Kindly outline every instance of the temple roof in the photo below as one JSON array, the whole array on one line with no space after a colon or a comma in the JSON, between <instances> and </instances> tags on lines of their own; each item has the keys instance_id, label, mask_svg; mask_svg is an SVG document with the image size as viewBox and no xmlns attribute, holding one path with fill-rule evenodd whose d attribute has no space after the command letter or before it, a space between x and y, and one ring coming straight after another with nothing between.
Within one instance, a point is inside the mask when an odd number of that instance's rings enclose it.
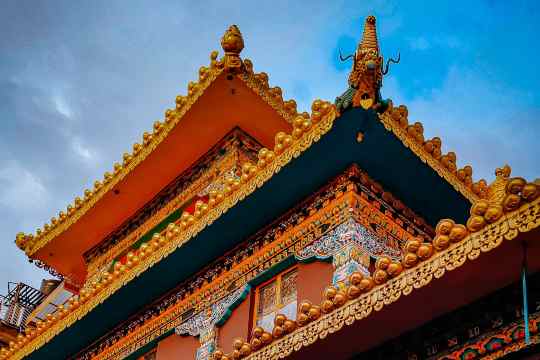
<instances>
[{"instance_id":1,"label":"temple roof","mask_svg":"<svg viewBox=\"0 0 540 360\"><path fill-rule=\"evenodd\" d=\"M472 183L470 166L457 171L455 154L440 155L440 138L424 141L422 124L408 125L406 107L394 108L390 101L383 107L377 105L378 98L373 98L373 109L360 99L357 107L354 103L355 88L350 89L352 103L345 107L318 100L313 102L311 114L297 114L295 101L283 101L280 88L269 88L267 74L254 74L251 61L238 57L244 45L238 29L232 26L221 40L225 55L218 61L216 52L212 53L210 67L201 67L198 83L189 83L187 97L178 96L176 109L166 111L165 122L155 122L153 133L144 133L142 144L135 144L132 153L126 153L122 164L115 164L113 173L108 173L71 206L36 235L17 235L17 244L32 258L36 258L52 266L60 272L83 282L86 274L82 254L100 241L119 224L140 208L176 176L198 159L231 129L238 126L266 146L259 152L257 163L245 165L240 180L230 182L223 191L212 193L207 204L198 204L194 213L184 213L161 232L156 232L146 246L131 256L130 261L87 286L58 317L51 318L13 350L16 359L33 352L77 322L86 321L87 330L99 331L88 324L97 324L105 313L110 313L109 326L118 318L150 301L242 239L260 229L269 219L279 215L355 161L422 216L431 224L448 215L462 222L471 203L487 196L486 183ZM137 292L143 285L140 275L144 272L148 282L143 293ZM162 278L162 274L170 273L175 268L175 279ZM115 315L107 311L126 303ZM366 40L365 46L375 46Z\"/></svg>"},{"instance_id":2,"label":"temple roof","mask_svg":"<svg viewBox=\"0 0 540 360\"><path fill-rule=\"evenodd\" d=\"M106 172L103 180L94 182L94 188L84 190L84 196L75 198L74 202L34 235L17 234L17 245L24 250L29 257L43 262L80 285L85 277L83 253L94 246L146 203L180 173L189 167L233 128L239 127L265 146L273 147L275 133L291 130L293 119L298 115L295 100L283 101L281 88L268 86L268 76L264 73L254 73L251 61L247 59L239 60L240 49L234 41L241 37L237 28L232 26L222 38L222 47L226 49L224 57L218 60L216 52L212 52L210 67L200 67L198 82L190 82L186 96L177 96L175 109L166 110L164 122L155 121L152 132L145 132L141 143L134 143L132 152L125 152L121 163L115 163L111 172Z\"/></svg>"},{"instance_id":3,"label":"temple roof","mask_svg":"<svg viewBox=\"0 0 540 360\"><path fill-rule=\"evenodd\" d=\"M488 195L471 206L469 218L466 225L456 223L451 219L443 219L437 224L435 237L432 243L412 239L407 243L400 263L384 256L379 258L375 265L376 269L370 277L357 272L349 276L349 285L330 286L325 289L322 302L318 305L306 300L300 303L296 320L287 327L285 315L277 315L270 342L259 341L265 329L256 328L252 331L251 344L236 340L233 348L238 349L240 345L248 344L242 358L252 360L281 359L299 351L295 359L309 359L330 354L347 358L367 349L384 339L388 340L405 329L413 328L451 308L462 305L516 281L515 271L519 273L523 253L527 258L527 268L532 274L540 269L540 244L537 240L540 224L540 185L518 177L510 178L510 167L506 166L496 170L496 180L488 187ZM225 355L218 349L213 359L220 360L233 358L232 354ZM486 269L489 261L498 261L498 268ZM392 304L406 296L411 300L400 300L401 306ZM443 276L447 281L447 285L440 283ZM502 246L506 251L492 251ZM331 335L339 332L339 337Z\"/></svg>"},{"instance_id":4,"label":"temple roof","mask_svg":"<svg viewBox=\"0 0 540 360\"><path fill-rule=\"evenodd\" d=\"M142 143L135 143L131 153L124 153L122 163L115 163L112 172L106 172L102 181L96 181L93 189L85 189L83 197L76 197L74 201L34 235L18 234L16 243L29 257L45 264L79 284L84 281L85 273L82 254L94 246L146 203L176 175L186 169L223 136L225 129L238 125L259 140L263 145L271 148L274 133L290 129L290 125L298 114L294 100L283 101L280 88L269 88L267 74L254 74L250 60L240 60L239 54L245 44L237 27L232 26L222 38L222 45L226 55L221 59L217 60L217 52L212 52L210 67L201 67L198 82L189 82L187 96L176 97L176 108L165 111L165 122L155 121L152 133L144 132ZM472 167L466 166L457 170L455 153L441 154L441 138L424 140L422 123L409 124L407 108L403 106L394 108L389 100L379 119L402 143L471 202L485 196L486 183L483 179L476 183L472 182ZM363 36L357 53L374 52L379 59L377 71L384 74L376 33L375 18L371 16L366 19ZM345 111L354 106L353 99L358 90L352 86L336 102L339 110ZM363 78L358 66L367 59L357 59L356 53L351 78ZM212 125L200 132L200 127L211 116L213 120ZM223 99L223 91L232 91L237 95ZM205 103L213 103L210 116ZM169 153L175 153L175 161L171 161ZM236 106L242 106L243 111L236 111ZM238 91L247 87L253 91ZM122 195L136 192L137 196ZM232 121L230 114L231 110L235 115ZM308 115L304 112L299 121ZM375 103L373 109L381 109ZM263 121L264 117L275 119ZM145 186L140 186L143 177Z\"/></svg>"},{"instance_id":5,"label":"temple roof","mask_svg":"<svg viewBox=\"0 0 540 360\"><path fill-rule=\"evenodd\" d=\"M472 173L472 167L468 165L458 169L457 164L457 157L454 152L442 153L442 141L438 136L428 140L424 138L424 126L419 122L409 122L407 106L401 105L395 109L391 100L382 100L380 93L384 76L389 72L389 63L399 63L400 56L397 60L388 59L385 67L383 58L380 52L377 36L376 19L372 16L368 16L365 21L363 34L357 50L353 55L348 56L344 60L353 57L353 66L349 78L349 87L342 95L337 97L335 102L338 110L343 113L354 107L370 108L379 113L379 120L384 124L385 128L402 141L404 146L408 148L417 156L431 167L443 178L465 197L472 202L484 197L487 185L484 179L473 184Z\"/></svg>"}]
</instances>

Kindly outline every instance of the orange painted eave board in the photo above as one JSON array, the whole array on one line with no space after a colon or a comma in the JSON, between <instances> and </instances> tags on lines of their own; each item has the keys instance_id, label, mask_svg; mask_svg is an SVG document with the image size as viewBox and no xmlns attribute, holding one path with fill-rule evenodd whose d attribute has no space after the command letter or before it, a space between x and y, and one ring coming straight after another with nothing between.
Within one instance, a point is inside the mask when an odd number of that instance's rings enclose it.
<instances>
[{"instance_id":1,"label":"orange painted eave board","mask_svg":"<svg viewBox=\"0 0 540 360\"><path fill-rule=\"evenodd\" d=\"M267 103L241 80L236 77L229 79L222 73L207 89L154 151L110 191L106 194L74 224L37 251L34 257L46 263L74 280L83 281L86 275L86 268L82 255L105 238L110 233L153 198L157 193L195 162L230 131L237 126L268 148L273 148L275 134L280 131L290 132L292 126Z\"/></svg>"}]
</instances>

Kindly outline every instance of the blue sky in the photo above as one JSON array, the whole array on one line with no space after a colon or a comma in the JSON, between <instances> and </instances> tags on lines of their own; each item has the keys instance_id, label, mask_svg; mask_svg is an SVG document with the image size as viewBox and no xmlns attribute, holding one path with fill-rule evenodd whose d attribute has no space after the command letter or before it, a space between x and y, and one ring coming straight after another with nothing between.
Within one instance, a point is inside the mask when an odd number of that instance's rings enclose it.
<instances>
[{"instance_id":1,"label":"blue sky","mask_svg":"<svg viewBox=\"0 0 540 360\"><path fill-rule=\"evenodd\" d=\"M271 84L283 88L285 98L296 98L300 109L307 109L314 98L332 100L345 89L350 64L337 61L337 51L353 52L361 35L364 18L371 13L377 16L379 41L385 57L401 54L401 63L393 67L383 86L383 97L408 105L410 120L423 122L427 136L442 136L445 151L456 151L459 165L472 164L475 178L493 179L494 168L509 162L515 174L531 179L540 177L538 138L540 134L540 51L536 41L540 30L540 11L536 1L454 1L442 2L408 1L275 1L268 2L200 1L95 1L91 2L3 0L0 16L0 199L0 294L9 281L24 281L37 287L45 274L29 263L12 242L17 231L33 231L57 213L112 166L168 108L173 106L176 94L185 94L188 81L196 79L199 66L208 64L210 50L220 49L219 40L227 26L236 22L243 33L246 46L242 56L252 59L256 71L268 72Z\"/></svg>"}]
</instances>

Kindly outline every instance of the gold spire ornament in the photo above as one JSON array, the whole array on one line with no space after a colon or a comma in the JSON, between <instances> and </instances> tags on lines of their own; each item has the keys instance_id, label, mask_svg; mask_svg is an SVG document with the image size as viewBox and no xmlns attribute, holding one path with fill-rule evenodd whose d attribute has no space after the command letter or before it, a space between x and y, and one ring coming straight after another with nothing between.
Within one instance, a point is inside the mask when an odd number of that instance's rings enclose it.
<instances>
[{"instance_id":1,"label":"gold spire ornament","mask_svg":"<svg viewBox=\"0 0 540 360\"><path fill-rule=\"evenodd\" d=\"M244 46L244 42L240 31L237 25L231 25L227 31L226 31L221 40L221 46L225 53L224 60L224 67L231 71L235 71L241 68L243 64L239 54L243 50Z\"/></svg>"},{"instance_id":2,"label":"gold spire ornament","mask_svg":"<svg viewBox=\"0 0 540 360\"><path fill-rule=\"evenodd\" d=\"M365 109L373 108L377 108L381 106L380 91L383 75L387 74L390 62L399 63L399 54L397 60L389 59L385 68L383 65L383 58L380 53L376 29L376 21L375 17L370 15L366 18L363 33L362 39L355 53L345 58L341 57L342 61L353 58L353 67L349 76L349 83L350 87L356 90L353 95L352 102L353 107L361 107Z\"/></svg>"}]
</instances>

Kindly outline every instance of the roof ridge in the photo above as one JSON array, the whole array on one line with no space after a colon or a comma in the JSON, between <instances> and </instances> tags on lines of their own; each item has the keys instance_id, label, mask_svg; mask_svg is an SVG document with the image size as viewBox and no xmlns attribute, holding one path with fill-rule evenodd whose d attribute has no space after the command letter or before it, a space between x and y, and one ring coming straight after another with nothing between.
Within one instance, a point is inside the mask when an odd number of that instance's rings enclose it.
<instances>
[{"instance_id":1,"label":"roof ridge","mask_svg":"<svg viewBox=\"0 0 540 360\"><path fill-rule=\"evenodd\" d=\"M473 170L471 166L467 165L459 169L457 167L457 157L455 153L451 151L445 154L441 153L442 141L438 136L428 140L424 139L424 128L421 122L409 123L408 116L408 109L404 104L394 108L392 101L388 99L388 108L382 114L378 114L378 118L384 125L386 129L394 134L398 139L424 162L427 164L449 183L459 192L472 203L487 196L487 182L483 179L473 182L472 176Z\"/></svg>"},{"instance_id":2,"label":"roof ridge","mask_svg":"<svg viewBox=\"0 0 540 360\"><path fill-rule=\"evenodd\" d=\"M218 61L218 52L213 50L210 54L210 63L208 67L200 66L198 81L189 81L186 96L178 95L175 100L176 105L174 109L165 110L164 122L154 121L152 132L144 132L142 142L134 143L132 152L124 152L121 163L114 163L112 172L106 171L102 180L95 180L93 189L87 189L83 191L84 195L75 197L73 203L68 205L66 210L60 211L57 217L52 217L49 223L44 224L43 229L38 228L34 234L17 233L15 241L18 247L30 257L49 242L75 223L107 193L122 180L156 148L178 124L182 118L191 108L208 87L224 72L235 74L290 124L298 114L296 101L292 100L283 100L281 87L269 87L267 74L263 72L254 74L252 60L239 58L239 54L243 46L243 40L237 26L233 24L225 33L221 41L225 55ZM309 117L309 113L305 112L301 115Z\"/></svg>"},{"instance_id":3,"label":"roof ridge","mask_svg":"<svg viewBox=\"0 0 540 360\"><path fill-rule=\"evenodd\" d=\"M177 223L171 222L163 232L154 234L149 244L142 244L138 251L129 255L126 265L119 264L111 273L105 272L100 280L94 282L70 299L67 307L59 307L58 315L47 314L47 321L39 322L36 329L32 330L10 349L10 354L19 359L41 347L59 333L80 319L126 284L184 244L267 181L300 154L309 148L331 129L337 116L337 110L331 103L318 100L313 101L311 116L298 115L293 123L292 134L278 132L275 137L275 145L273 151L263 147L258 154L258 164L245 164L240 180L231 181L222 192L211 192L208 204L197 203L193 214L184 212Z\"/></svg>"}]
</instances>

